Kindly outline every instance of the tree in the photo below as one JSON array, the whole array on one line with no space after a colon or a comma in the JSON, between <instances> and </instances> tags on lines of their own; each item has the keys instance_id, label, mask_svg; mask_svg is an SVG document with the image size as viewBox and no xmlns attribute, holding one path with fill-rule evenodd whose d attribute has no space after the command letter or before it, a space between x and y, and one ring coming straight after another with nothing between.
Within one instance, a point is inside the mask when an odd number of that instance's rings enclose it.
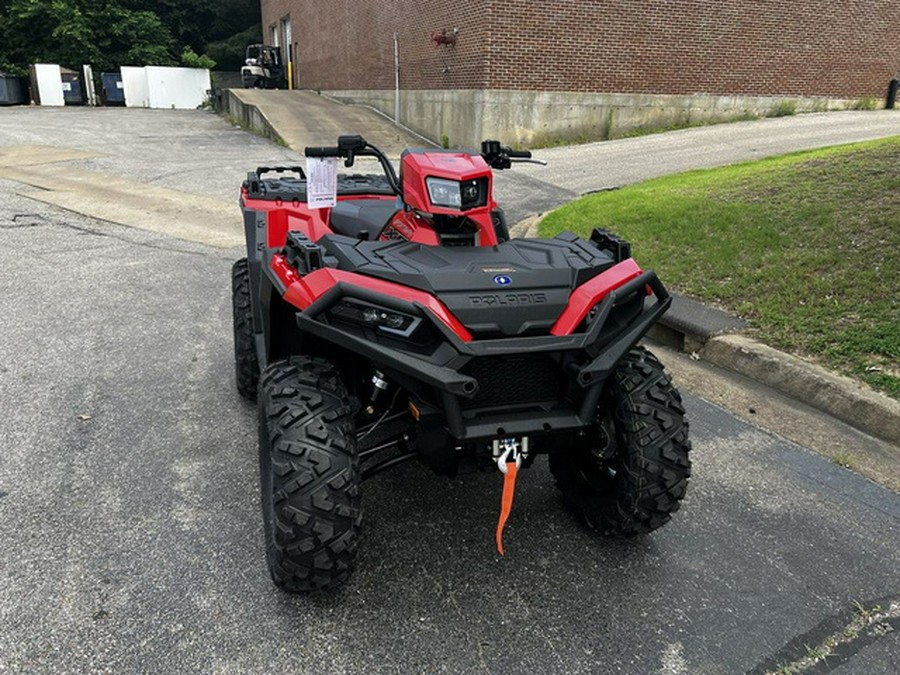
<instances>
[{"instance_id":1,"label":"tree","mask_svg":"<svg viewBox=\"0 0 900 675\"><path fill-rule=\"evenodd\" d=\"M238 59L242 58L248 27L257 35L260 12L258 0L0 0L0 69L22 74L30 63L49 62L72 68L88 63L102 70L114 69L122 65L174 65L182 63L210 65L206 48L209 43L227 43L218 51L227 58L234 50Z\"/></svg>"},{"instance_id":2,"label":"tree","mask_svg":"<svg viewBox=\"0 0 900 675\"><path fill-rule=\"evenodd\" d=\"M259 0L220 0L212 3L215 8L215 16L206 38L211 42L225 40L255 27L261 23L261 12Z\"/></svg>"},{"instance_id":3,"label":"tree","mask_svg":"<svg viewBox=\"0 0 900 675\"><path fill-rule=\"evenodd\" d=\"M118 0L122 7L135 12L150 12L156 15L164 26L166 26L174 40L174 53L180 54L184 47L188 46L201 51L205 45L207 28L212 24L215 16L215 0Z\"/></svg>"},{"instance_id":4,"label":"tree","mask_svg":"<svg viewBox=\"0 0 900 675\"><path fill-rule=\"evenodd\" d=\"M257 24L241 32L235 34L225 39L207 43L205 54L217 63L220 69L228 71L239 71L244 62L245 52L247 45L262 42L262 29L261 24Z\"/></svg>"},{"instance_id":5,"label":"tree","mask_svg":"<svg viewBox=\"0 0 900 675\"><path fill-rule=\"evenodd\" d=\"M102 55L95 45L93 32L89 19L75 2L68 0L53 0L47 3L36 0L9 0L2 23L3 56L2 60L25 65L37 62L52 62L66 65L97 61Z\"/></svg>"},{"instance_id":6,"label":"tree","mask_svg":"<svg viewBox=\"0 0 900 675\"><path fill-rule=\"evenodd\" d=\"M173 54L176 42L170 30L155 13L150 11L125 9L113 3L102 3L105 5L95 14L96 38L103 55L98 65L103 69L109 70L124 65L177 65L177 60Z\"/></svg>"}]
</instances>

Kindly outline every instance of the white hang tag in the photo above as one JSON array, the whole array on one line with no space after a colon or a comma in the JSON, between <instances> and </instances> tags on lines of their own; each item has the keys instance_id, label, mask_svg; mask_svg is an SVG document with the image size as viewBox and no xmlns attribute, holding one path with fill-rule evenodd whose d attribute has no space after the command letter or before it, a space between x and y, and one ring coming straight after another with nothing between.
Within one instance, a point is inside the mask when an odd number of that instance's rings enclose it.
<instances>
[{"instance_id":1,"label":"white hang tag","mask_svg":"<svg viewBox=\"0 0 900 675\"><path fill-rule=\"evenodd\" d=\"M311 209L327 208L335 206L337 198L338 158L332 157L307 157L306 162L307 186L307 206Z\"/></svg>"}]
</instances>

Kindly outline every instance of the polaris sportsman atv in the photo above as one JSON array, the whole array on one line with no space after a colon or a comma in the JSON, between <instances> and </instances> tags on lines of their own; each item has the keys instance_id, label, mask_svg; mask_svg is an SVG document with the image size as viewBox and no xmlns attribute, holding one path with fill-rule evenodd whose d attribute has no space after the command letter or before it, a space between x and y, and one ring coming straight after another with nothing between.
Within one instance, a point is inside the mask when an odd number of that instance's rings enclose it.
<instances>
[{"instance_id":1,"label":"polaris sportsman atv","mask_svg":"<svg viewBox=\"0 0 900 675\"><path fill-rule=\"evenodd\" d=\"M350 168L358 156L378 159L384 175L339 175L333 207L308 208L308 182L302 167L260 168L250 173L241 191L248 256L233 266L234 333L237 389L246 400L258 399L262 506L268 565L275 584L291 593L336 588L352 574L362 518L361 485L368 477L413 458L441 474L452 475L473 466L505 473L496 544L502 555L502 528L512 504L516 473L545 453L566 506L598 534L622 538L647 533L666 523L684 495L690 473L688 428L680 396L656 358L636 343L671 304L669 295L653 271L642 270L631 257L629 243L598 229L588 241L566 232L552 239L510 239L502 212L492 198L492 171L531 157L489 140L479 153L424 149L403 152L399 178L387 156L358 136L341 136L336 147L305 148L307 158L343 158Z\"/></svg>"}]
</instances>

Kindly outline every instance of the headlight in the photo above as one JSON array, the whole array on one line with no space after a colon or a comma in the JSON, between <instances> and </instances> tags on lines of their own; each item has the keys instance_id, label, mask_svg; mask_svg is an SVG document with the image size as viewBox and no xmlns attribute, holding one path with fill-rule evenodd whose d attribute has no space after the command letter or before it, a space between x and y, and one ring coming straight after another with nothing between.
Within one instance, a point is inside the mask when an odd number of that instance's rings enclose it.
<instances>
[{"instance_id":1,"label":"headlight","mask_svg":"<svg viewBox=\"0 0 900 675\"><path fill-rule=\"evenodd\" d=\"M461 210L466 210L486 205L487 197L487 180L483 178L462 182L432 177L428 177L426 183L431 203L436 206Z\"/></svg>"},{"instance_id":2,"label":"headlight","mask_svg":"<svg viewBox=\"0 0 900 675\"><path fill-rule=\"evenodd\" d=\"M434 178L427 178L426 181L430 199L433 205L457 209L461 207L461 197L460 184L456 181Z\"/></svg>"},{"instance_id":3,"label":"headlight","mask_svg":"<svg viewBox=\"0 0 900 675\"><path fill-rule=\"evenodd\" d=\"M330 316L334 319L370 326L394 334L407 337L412 333L421 321L419 317L411 316L401 312L372 305L348 298L340 301L329 310Z\"/></svg>"}]
</instances>

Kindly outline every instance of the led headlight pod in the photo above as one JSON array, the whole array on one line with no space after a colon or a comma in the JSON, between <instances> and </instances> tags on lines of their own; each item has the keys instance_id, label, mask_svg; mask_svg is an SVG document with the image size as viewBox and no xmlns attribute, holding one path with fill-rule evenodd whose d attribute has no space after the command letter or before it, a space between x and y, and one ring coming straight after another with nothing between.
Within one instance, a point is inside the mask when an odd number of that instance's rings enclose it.
<instances>
[{"instance_id":1,"label":"led headlight pod","mask_svg":"<svg viewBox=\"0 0 900 675\"><path fill-rule=\"evenodd\" d=\"M427 177L426 182L431 203L435 206L465 211L474 208L481 207L487 205L488 183L486 178L478 178L462 182L433 177Z\"/></svg>"},{"instance_id":2,"label":"led headlight pod","mask_svg":"<svg viewBox=\"0 0 900 675\"><path fill-rule=\"evenodd\" d=\"M338 319L368 326L406 337L420 324L420 318L385 308L375 306L344 298L330 309L331 316Z\"/></svg>"},{"instance_id":3,"label":"led headlight pod","mask_svg":"<svg viewBox=\"0 0 900 675\"><path fill-rule=\"evenodd\" d=\"M430 200L433 205L448 208L453 208L460 209L462 202L462 197L459 182L451 180L429 177L426 182Z\"/></svg>"}]
</instances>

